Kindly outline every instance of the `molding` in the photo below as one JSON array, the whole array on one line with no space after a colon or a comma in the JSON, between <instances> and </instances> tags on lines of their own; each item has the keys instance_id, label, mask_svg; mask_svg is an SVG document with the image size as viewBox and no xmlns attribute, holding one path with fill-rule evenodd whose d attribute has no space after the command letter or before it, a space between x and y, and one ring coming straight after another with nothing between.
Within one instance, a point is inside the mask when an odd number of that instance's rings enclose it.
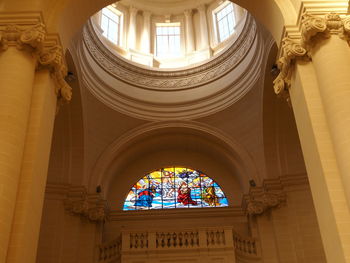
<instances>
[{"instance_id":1,"label":"molding","mask_svg":"<svg viewBox=\"0 0 350 263\"><path fill-rule=\"evenodd\" d=\"M185 209L171 209L149 210L145 210L125 211L115 210L110 212L108 219L110 221L137 221L141 220L143 221L147 220L162 219L166 219L171 218L180 220L185 218L188 219L190 218L207 217L211 218L216 217L224 218L222 217L241 217L242 220L245 221L244 213L239 205L238 207L209 208Z\"/></svg>"},{"instance_id":2,"label":"molding","mask_svg":"<svg viewBox=\"0 0 350 263\"><path fill-rule=\"evenodd\" d=\"M40 13L28 13L4 13L0 14L0 51L5 52L10 47L14 47L20 50L32 53L37 59L37 69L39 70L45 68L49 69L52 77L55 82L56 89L55 91L59 101L71 101L72 90L66 82L64 78L67 74L67 69L63 57L64 57L58 35L56 34L48 34L43 23L43 19Z\"/></svg>"}]
</instances>

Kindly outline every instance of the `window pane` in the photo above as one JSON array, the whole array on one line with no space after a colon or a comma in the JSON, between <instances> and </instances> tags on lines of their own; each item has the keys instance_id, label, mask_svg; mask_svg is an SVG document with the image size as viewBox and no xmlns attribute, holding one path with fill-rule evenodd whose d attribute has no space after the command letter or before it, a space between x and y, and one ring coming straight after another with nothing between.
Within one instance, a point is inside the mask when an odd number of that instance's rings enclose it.
<instances>
[{"instance_id":1,"label":"window pane","mask_svg":"<svg viewBox=\"0 0 350 263\"><path fill-rule=\"evenodd\" d=\"M180 28L179 26L169 25L170 26L160 25L162 26L157 26L156 31L157 35L156 40L156 55L160 57L174 57L179 56L181 55L180 36Z\"/></svg>"},{"instance_id":2,"label":"window pane","mask_svg":"<svg viewBox=\"0 0 350 263\"><path fill-rule=\"evenodd\" d=\"M116 44L118 44L119 38L119 34L120 16L108 9L109 8L105 8L103 9L102 10L101 23L101 27L103 31L103 35L109 39L111 41Z\"/></svg>"},{"instance_id":3,"label":"window pane","mask_svg":"<svg viewBox=\"0 0 350 263\"><path fill-rule=\"evenodd\" d=\"M228 38L234 31L234 18L233 7L232 3L229 3L219 11L216 13L216 17L218 28L218 38L219 42L221 42Z\"/></svg>"}]
</instances>

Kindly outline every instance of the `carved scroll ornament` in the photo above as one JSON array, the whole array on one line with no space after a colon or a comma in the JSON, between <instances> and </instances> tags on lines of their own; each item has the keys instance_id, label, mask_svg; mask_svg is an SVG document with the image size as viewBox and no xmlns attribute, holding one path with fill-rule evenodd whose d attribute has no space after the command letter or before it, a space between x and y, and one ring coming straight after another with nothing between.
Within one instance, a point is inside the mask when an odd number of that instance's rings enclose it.
<instances>
[{"instance_id":1,"label":"carved scroll ornament","mask_svg":"<svg viewBox=\"0 0 350 263\"><path fill-rule=\"evenodd\" d=\"M305 48L304 48L298 43L294 41L289 38L284 38L282 41L282 55L277 62L277 65L280 71L279 75L277 77L273 82L274 86L275 94L282 95L287 92L290 86L291 82L290 83L292 71L291 65L296 57L304 57L307 53Z\"/></svg>"}]
</instances>

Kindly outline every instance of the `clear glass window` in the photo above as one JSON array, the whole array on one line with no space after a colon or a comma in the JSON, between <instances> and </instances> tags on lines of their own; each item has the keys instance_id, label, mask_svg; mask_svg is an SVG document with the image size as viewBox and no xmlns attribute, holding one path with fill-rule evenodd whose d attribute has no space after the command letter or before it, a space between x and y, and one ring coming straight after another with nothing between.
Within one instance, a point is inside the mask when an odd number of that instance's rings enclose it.
<instances>
[{"instance_id":1,"label":"clear glass window","mask_svg":"<svg viewBox=\"0 0 350 263\"><path fill-rule=\"evenodd\" d=\"M107 38L112 42L119 45L120 23L121 25L121 16L117 14L108 8L104 8L102 9L101 22L101 27L103 31L103 35Z\"/></svg>"},{"instance_id":2,"label":"clear glass window","mask_svg":"<svg viewBox=\"0 0 350 263\"><path fill-rule=\"evenodd\" d=\"M219 42L226 40L229 36L233 34L235 25L235 21L234 14L233 5L234 4L230 3L226 5L220 10L215 14L218 37Z\"/></svg>"},{"instance_id":3,"label":"clear glass window","mask_svg":"<svg viewBox=\"0 0 350 263\"><path fill-rule=\"evenodd\" d=\"M179 23L173 24L168 24L157 24L156 27L156 56L165 58L182 56L181 55L181 51L180 32L180 25Z\"/></svg>"}]
</instances>

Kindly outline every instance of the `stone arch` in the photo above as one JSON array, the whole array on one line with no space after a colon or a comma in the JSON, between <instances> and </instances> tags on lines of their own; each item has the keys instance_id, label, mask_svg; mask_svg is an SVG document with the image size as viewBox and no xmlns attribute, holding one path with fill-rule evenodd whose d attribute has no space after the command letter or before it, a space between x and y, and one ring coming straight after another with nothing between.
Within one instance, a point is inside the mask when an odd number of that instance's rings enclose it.
<instances>
[{"instance_id":1,"label":"stone arch","mask_svg":"<svg viewBox=\"0 0 350 263\"><path fill-rule=\"evenodd\" d=\"M129 190L131 185L147 172L171 165L179 165L201 170L209 176L213 177L222 186L224 191L228 193L226 185L231 183L237 189L239 189L240 193L247 192L249 188L249 181L253 180L259 185L260 179L257 169L253 160L246 150L231 138L225 134L211 127L196 122L184 121L178 122L163 122L147 124L130 132L126 135L116 140L110 145L105 150L95 164L89 177L89 190L93 192L98 184L102 186L104 196L109 200L115 201L109 194L108 185L111 188L118 187L123 194L117 198L121 205L124 200L124 194ZM219 174L217 177L214 176L215 172ZM218 168L221 172L216 172ZM115 177L120 178L116 181ZM124 173L127 169L128 173Z\"/></svg>"}]
</instances>

